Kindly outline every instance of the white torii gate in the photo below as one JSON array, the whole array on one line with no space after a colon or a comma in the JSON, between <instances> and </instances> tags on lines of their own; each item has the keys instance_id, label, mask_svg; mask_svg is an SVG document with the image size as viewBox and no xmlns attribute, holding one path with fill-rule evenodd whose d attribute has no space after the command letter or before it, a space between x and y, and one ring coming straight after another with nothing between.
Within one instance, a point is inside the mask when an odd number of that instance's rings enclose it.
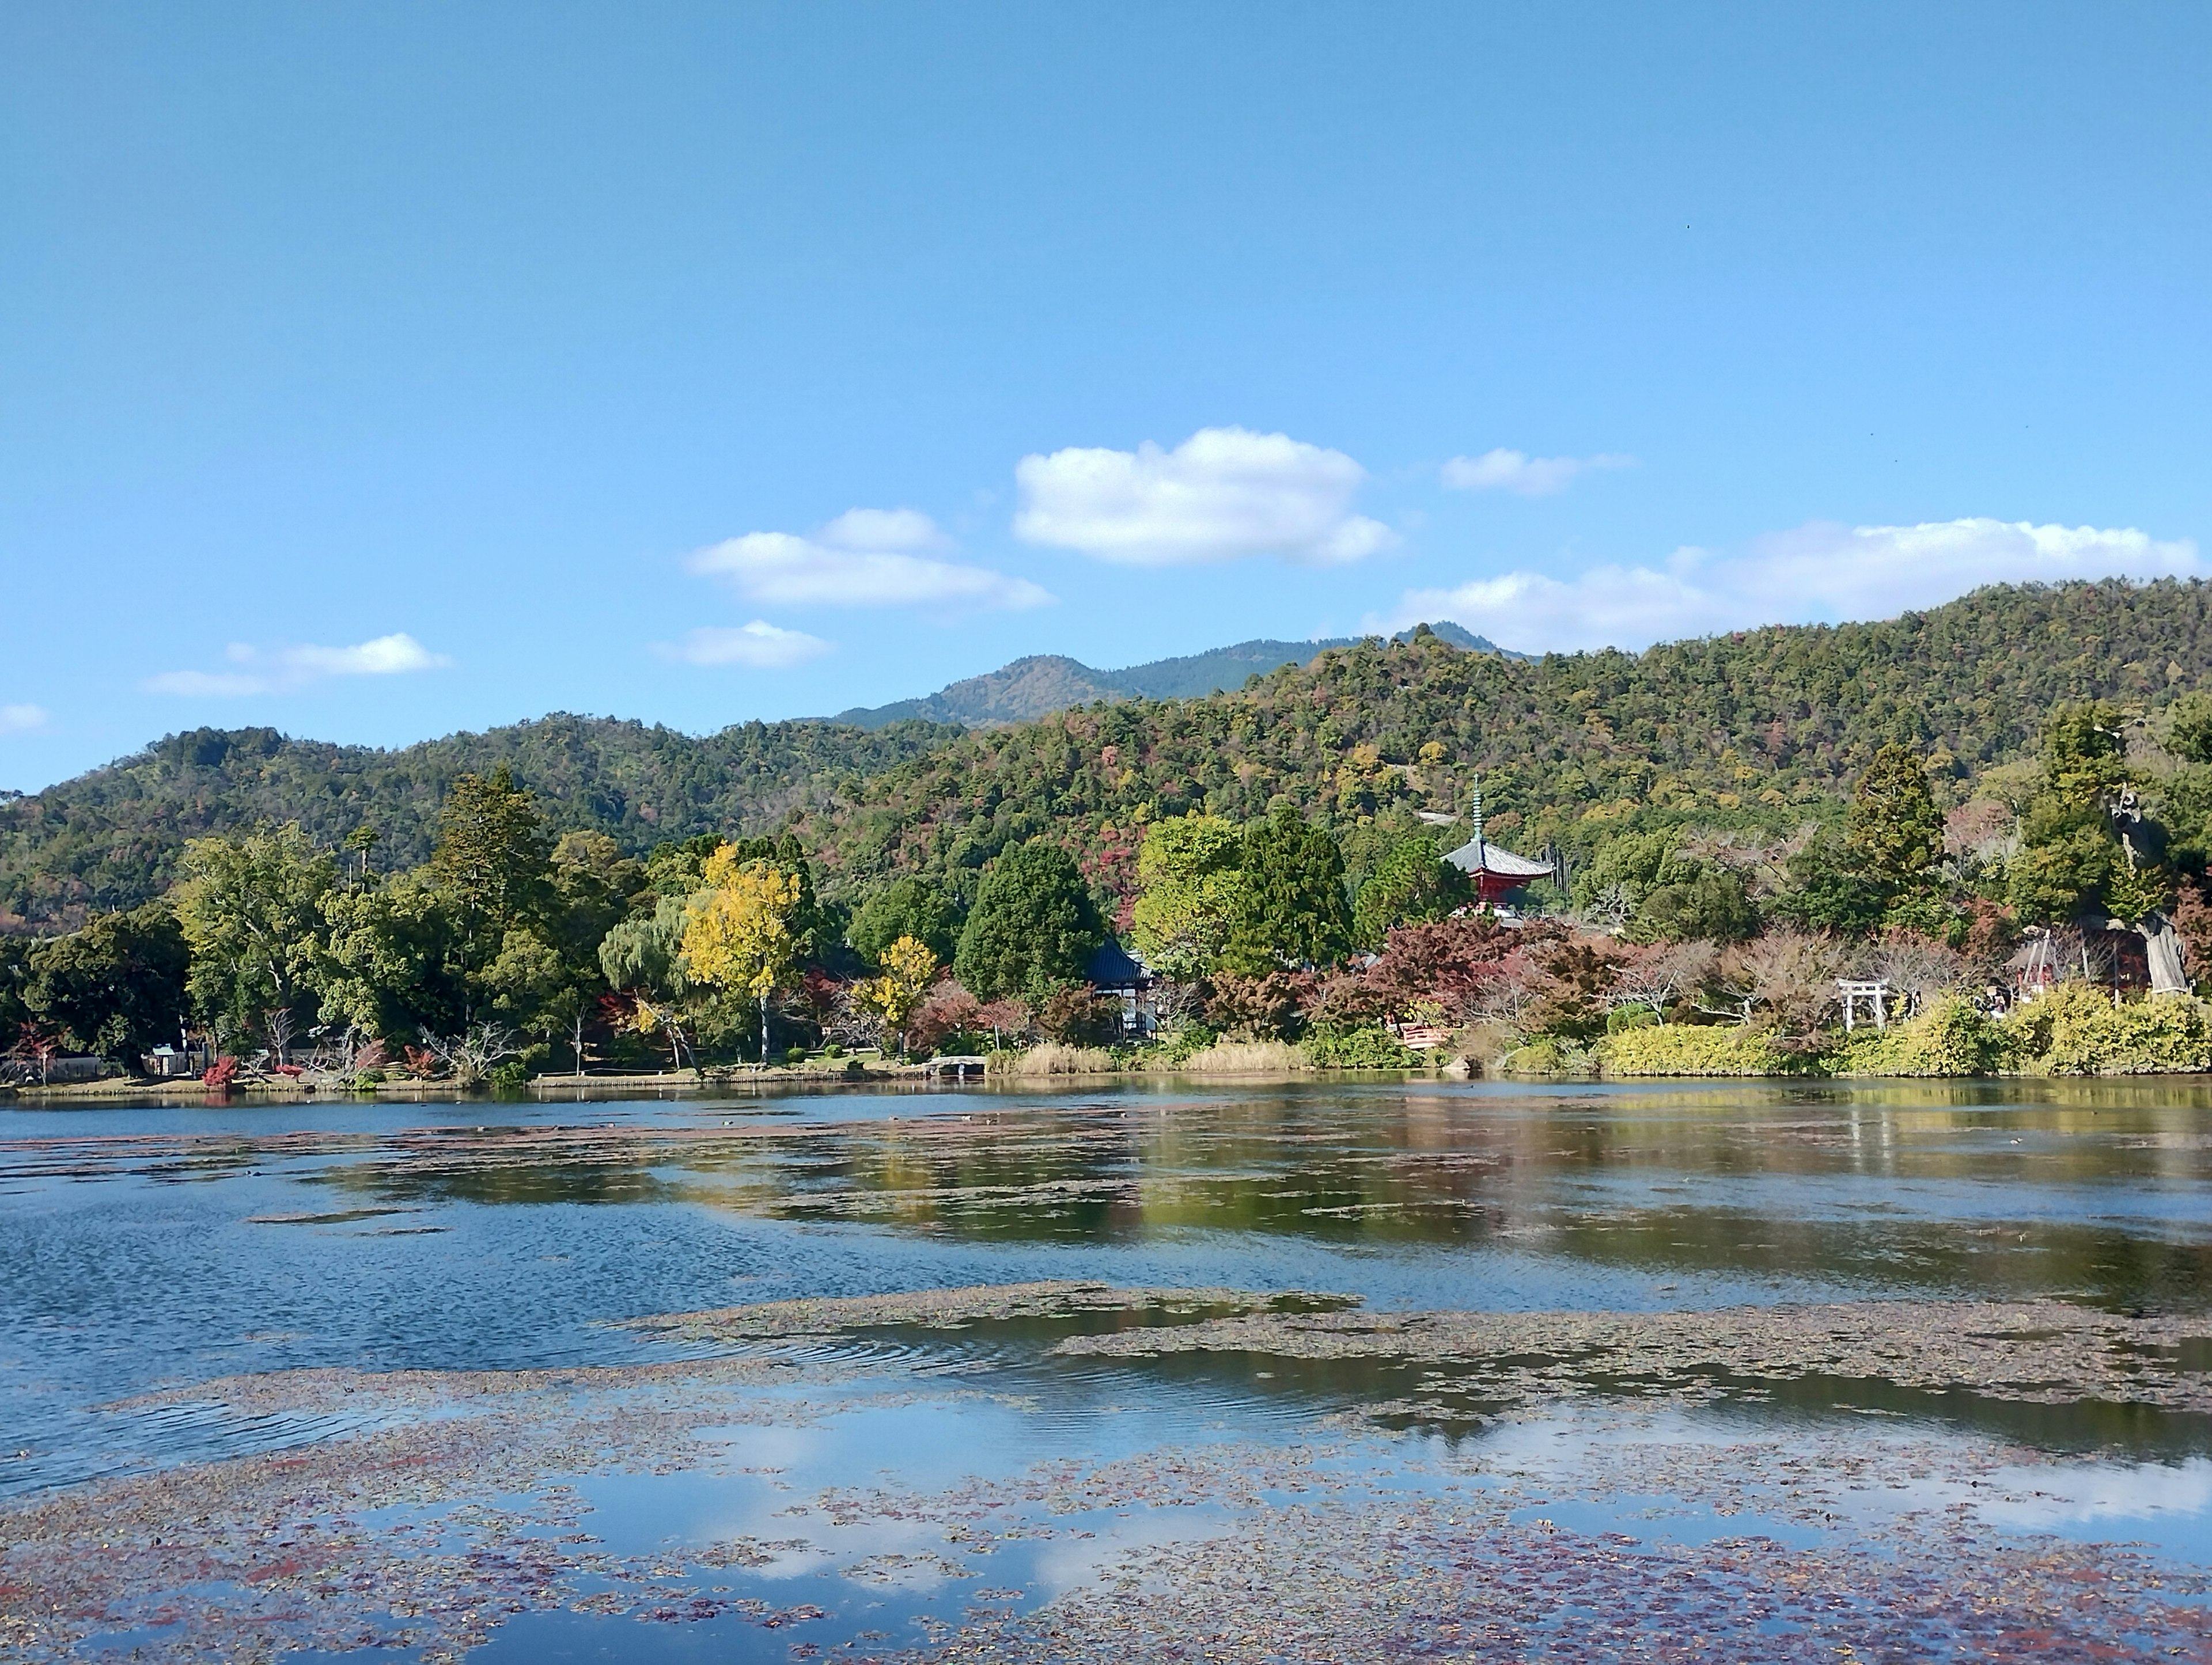
<instances>
[{"instance_id":1,"label":"white torii gate","mask_svg":"<svg viewBox=\"0 0 2212 1665\"><path fill-rule=\"evenodd\" d=\"M1835 983L1844 997L1846 1033L1853 1031L1858 1003L1863 999L1869 1003L1876 1029L1887 1029L1887 1002L1893 994L1885 981L1838 979Z\"/></svg>"}]
</instances>

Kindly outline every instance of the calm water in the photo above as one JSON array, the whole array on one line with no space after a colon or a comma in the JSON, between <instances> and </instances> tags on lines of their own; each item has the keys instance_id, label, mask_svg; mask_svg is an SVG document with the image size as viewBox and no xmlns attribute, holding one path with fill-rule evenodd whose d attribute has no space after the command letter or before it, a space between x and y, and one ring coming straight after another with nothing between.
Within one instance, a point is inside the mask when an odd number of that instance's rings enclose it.
<instances>
[{"instance_id":1,"label":"calm water","mask_svg":"<svg viewBox=\"0 0 2212 1665\"><path fill-rule=\"evenodd\" d=\"M2131 1311L2212 1309L2212 1085L2169 1083L1518 1088L1388 1083L1223 1088L1195 1084L1065 1095L988 1091L0 1111L0 1493L25 1497L131 1471L311 1443L348 1432L343 1417L180 1407L126 1416L97 1407L159 1388L307 1366L471 1370L634 1364L681 1352L614 1325L641 1316L759 1301L1074 1277L1133 1285L1344 1291L1379 1308L1632 1310L1891 1297L2056 1297ZM1019 1400L862 1407L781 1448L775 1483L594 1479L586 1488L601 1539L678 1540L893 1467L915 1487L1075 1455L1101 1461L1209 1438L1281 1444L1330 1410L1375 1395L1375 1369L1264 1369L1251 1361L1121 1369L1044 1359L1018 1328L871 1344ZM1999 1525L2077 1534L2116 1519L2192 1562L2205 1555L2212 1441L2188 1420L2081 1407L1842 1403L1824 1389L1816 1406L2072 1454L2051 1502ZM1204 1509L1168 1520L1116 1513L1083 1556L1040 1547L991 1571L1034 1603L1079 1583L1106 1549L1214 1529ZM915 1623L930 1587L853 1595L833 1533L771 1574L839 1625ZM483 1658L599 1657L605 1643L586 1614L519 1615L485 1645ZM781 1638L724 1618L665 1633L658 1657L786 1657ZM1617 1522L1635 1499L1575 1505ZM1788 1405L1698 1413L1774 1418Z\"/></svg>"}]
</instances>

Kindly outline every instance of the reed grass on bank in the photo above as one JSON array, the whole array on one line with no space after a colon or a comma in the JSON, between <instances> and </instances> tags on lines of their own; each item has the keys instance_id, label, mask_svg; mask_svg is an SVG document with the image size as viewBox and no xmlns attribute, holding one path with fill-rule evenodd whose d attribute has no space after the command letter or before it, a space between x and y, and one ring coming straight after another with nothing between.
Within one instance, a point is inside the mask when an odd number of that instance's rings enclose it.
<instances>
[{"instance_id":1,"label":"reed grass on bank","mask_svg":"<svg viewBox=\"0 0 2212 1665\"><path fill-rule=\"evenodd\" d=\"M1013 1057L1000 1066L1004 1073L1018 1078L1110 1073L1118 1067L1111 1054L1101 1048L1076 1047L1056 1042L1044 1042Z\"/></svg>"},{"instance_id":2,"label":"reed grass on bank","mask_svg":"<svg viewBox=\"0 0 2212 1665\"><path fill-rule=\"evenodd\" d=\"M1211 1074L1247 1074L1296 1073L1311 1069L1312 1064L1300 1046L1277 1041L1222 1041L1191 1055L1177 1066L1182 1073Z\"/></svg>"}]
</instances>

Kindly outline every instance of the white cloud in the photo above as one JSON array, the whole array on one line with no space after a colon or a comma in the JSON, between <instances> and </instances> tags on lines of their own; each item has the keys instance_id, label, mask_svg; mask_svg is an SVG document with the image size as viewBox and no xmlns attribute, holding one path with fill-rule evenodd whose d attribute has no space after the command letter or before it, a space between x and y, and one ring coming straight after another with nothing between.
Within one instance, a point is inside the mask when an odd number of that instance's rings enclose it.
<instances>
[{"instance_id":1,"label":"white cloud","mask_svg":"<svg viewBox=\"0 0 2212 1665\"><path fill-rule=\"evenodd\" d=\"M29 703L0 704L0 734L27 732L44 726L49 720L49 714L43 708Z\"/></svg>"},{"instance_id":2,"label":"white cloud","mask_svg":"<svg viewBox=\"0 0 2212 1665\"><path fill-rule=\"evenodd\" d=\"M927 514L908 508L884 510L854 507L831 520L817 534L822 543L842 549L874 551L949 548L952 540L938 528Z\"/></svg>"},{"instance_id":3,"label":"white cloud","mask_svg":"<svg viewBox=\"0 0 2212 1665\"><path fill-rule=\"evenodd\" d=\"M1270 554L1315 564L1340 564L1376 554L1399 541L1390 528L1349 510L1366 471L1349 455L1277 434L1224 427L1200 430L1171 452L1147 441L1133 453L1103 448L1072 448L1022 458L1015 471L1021 501L1012 528L1025 541L1075 550L1109 561L1146 567L1221 561Z\"/></svg>"},{"instance_id":4,"label":"white cloud","mask_svg":"<svg viewBox=\"0 0 2212 1665\"><path fill-rule=\"evenodd\" d=\"M290 691L329 678L403 674L449 666L452 659L431 652L409 634L396 633L346 647L303 645L268 651L235 642L226 650L226 659L242 669L222 673L188 670L156 674L140 684L147 691L179 696L229 697Z\"/></svg>"},{"instance_id":5,"label":"white cloud","mask_svg":"<svg viewBox=\"0 0 2212 1665\"><path fill-rule=\"evenodd\" d=\"M779 605L887 606L946 604L1018 609L1048 604L1054 599L1036 583L986 568L915 554L917 550L949 548L951 541L926 514L909 509L879 510L854 508L830 521L812 539L771 531L749 533L696 551L686 562L692 572L726 579L747 599Z\"/></svg>"},{"instance_id":6,"label":"white cloud","mask_svg":"<svg viewBox=\"0 0 2212 1665\"><path fill-rule=\"evenodd\" d=\"M1565 580L1525 570L1473 580L1455 588L1407 591L1393 616L1373 623L1393 627L1447 617L1509 647L1527 651L1646 647L1656 641L1771 623L1877 618L1939 604L1992 583L2207 575L2193 540L2157 540L2137 530L2043 526L1972 518L1905 526L1847 526L1818 522L1756 540L1741 556L1718 556L1694 548L1680 550L1662 567L1601 566Z\"/></svg>"},{"instance_id":7,"label":"white cloud","mask_svg":"<svg viewBox=\"0 0 2212 1665\"><path fill-rule=\"evenodd\" d=\"M1550 495L1564 489L1575 476L1586 471L1613 469L1634 465L1635 458L1603 453L1587 458L1533 458L1516 449L1496 448L1475 458L1456 457L1445 461L1441 469L1442 483L1448 488L1469 490L1504 489L1524 495Z\"/></svg>"},{"instance_id":8,"label":"white cloud","mask_svg":"<svg viewBox=\"0 0 2212 1665\"><path fill-rule=\"evenodd\" d=\"M432 653L408 634L395 633L351 647L332 647L306 646L282 650L277 658L287 668L311 677L400 674L447 666L452 662L444 656Z\"/></svg>"},{"instance_id":9,"label":"white cloud","mask_svg":"<svg viewBox=\"0 0 2212 1665\"><path fill-rule=\"evenodd\" d=\"M667 657L701 665L738 665L756 669L779 669L790 667L832 651L834 644L803 632L780 628L760 619L738 628L703 627L691 630L679 646L658 645L656 651Z\"/></svg>"}]
</instances>

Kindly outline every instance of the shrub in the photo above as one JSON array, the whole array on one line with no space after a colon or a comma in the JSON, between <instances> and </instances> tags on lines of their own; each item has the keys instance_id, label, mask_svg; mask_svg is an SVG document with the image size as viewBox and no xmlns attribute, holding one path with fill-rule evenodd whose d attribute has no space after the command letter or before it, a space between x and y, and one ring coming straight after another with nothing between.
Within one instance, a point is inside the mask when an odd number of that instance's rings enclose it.
<instances>
[{"instance_id":1,"label":"shrub","mask_svg":"<svg viewBox=\"0 0 2212 1665\"><path fill-rule=\"evenodd\" d=\"M1342 1031L1310 1033L1303 1047L1310 1064L1323 1068L1370 1069L1402 1069L1421 1067L1425 1061L1421 1054L1405 1046L1398 1038L1379 1025L1369 1025Z\"/></svg>"},{"instance_id":2,"label":"shrub","mask_svg":"<svg viewBox=\"0 0 2212 1665\"><path fill-rule=\"evenodd\" d=\"M1590 1051L1564 1037L1548 1035L1508 1054L1498 1060L1498 1068L1504 1073L1516 1075L1577 1075L1590 1073L1595 1061Z\"/></svg>"},{"instance_id":3,"label":"shrub","mask_svg":"<svg viewBox=\"0 0 2212 1665\"><path fill-rule=\"evenodd\" d=\"M203 1074L203 1083L209 1087L216 1089L228 1089L236 1077L240 1066L238 1058L228 1054L225 1054L217 1058Z\"/></svg>"},{"instance_id":4,"label":"shrub","mask_svg":"<svg viewBox=\"0 0 2212 1665\"><path fill-rule=\"evenodd\" d=\"M1819 1073L1820 1065L1812 1055L1784 1052L1776 1045L1771 1031L1747 1026L1670 1024L1632 1029L1607 1035L1592 1048L1592 1061L1603 1074L1631 1076L1738 1076ZM1507 1066L1518 1069L1516 1054Z\"/></svg>"},{"instance_id":5,"label":"shrub","mask_svg":"<svg viewBox=\"0 0 2212 1665\"><path fill-rule=\"evenodd\" d=\"M2018 1053L2017 1037L1979 1012L1965 998L1954 994L1938 1000L1917 1017L1887 1029L1856 1032L1827 1060L1833 1073L1885 1076L1962 1077L1996 1073L2011 1066Z\"/></svg>"},{"instance_id":6,"label":"shrub","mask_svg":"<svg viewBox=\"0 0 2212 1665\"><path fill-rule=\"evenodd\" d=\"M2071 1075L2212 1071L2212 1028L2204 1003L2186 996L2156 996L2116 1006L2106 992L2084 982L2062 983L2016 1012L2005 1024L2027 1073Z\"/></svg>"},{"instance_id":7,"label":"shrub","mask_svg":"<svg viewBox=\"0 0 2212 1665\"><path fill-rule=\"evenodd\" d=\"M513 1091L522 1089L527 1085L530 1077L529 1067L520 1059L510 1059L496 1065L490 1070L487 1078L488 1084L495 1090Z\"/></svg>"}]
</instances>

